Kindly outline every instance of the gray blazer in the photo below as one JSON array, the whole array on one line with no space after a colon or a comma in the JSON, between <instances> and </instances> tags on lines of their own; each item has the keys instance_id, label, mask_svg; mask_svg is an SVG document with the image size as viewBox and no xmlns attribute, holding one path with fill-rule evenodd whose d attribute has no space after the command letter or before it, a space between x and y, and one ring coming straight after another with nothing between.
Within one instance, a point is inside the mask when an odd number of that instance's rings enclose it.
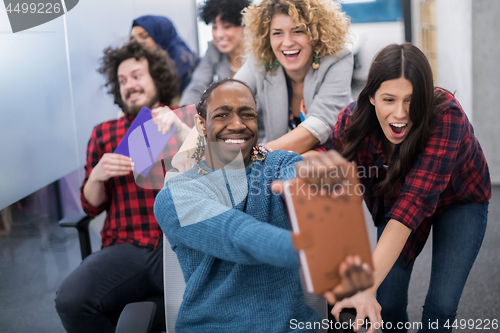
<instances>
[{"instance_id":1,"label":"gray blazer","mask_svg":"<svg viewBox=\"0 0 500 333\"><path fill-rule=\"evenodd\" d=\"M179 104L180 106L188 104L195 104L199 103L200 98L204 90L206 90L211 83L222 79L230 77L230 70L227 56L219 51L215 45L211 42L209 42L207 51L192 75L190 84L186 88L183 93Z\"/></svg>"},{"instance_id":2,"label":"gray blazer","mask_svg":"<svg viewBox=\"0 0 500 333\"><path fill-rule=\"evenodd\" d=\"M340 111L352 101L351 90L351 81L353 69L353 56L350 50L344 48L334 56L325 56L320 59L320 66L316 71L311 67L305 78L303 96L307 112L305 119L300 125L310 131L322 144L326 142L336 123ZM272 141L282 136L288 132L289 102L284 69L280 66L274 71L266 70L264 64L257 67L255 58L249 57L234 77L246 83L256 96L259 132L259 141L264 143Z\"/></svg>"}]
</instances>

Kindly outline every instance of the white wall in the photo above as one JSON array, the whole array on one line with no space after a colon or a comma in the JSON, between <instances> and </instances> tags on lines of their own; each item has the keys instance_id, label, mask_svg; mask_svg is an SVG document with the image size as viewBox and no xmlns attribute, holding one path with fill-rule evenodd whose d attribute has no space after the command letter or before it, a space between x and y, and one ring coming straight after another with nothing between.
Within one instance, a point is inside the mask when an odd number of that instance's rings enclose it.
<instances>
[{"instance_id":1,"label":"white wall","mask_svg":"<svg viewBox=\"0 0 500 333\"><path fill-rule=\"evenodd\" d=\"M437 69L435 85L440 86L454 92L461 103L463 108L471 120L473 119L472 100L472 23L471 16L472 0L435 0L436 40ZM421 46L420 5L421 0L412 0L412 37L414 45Z\"/></svg>"},{"instance_id":2,"label":"white wall","mask_svg":"<svg viewBox=\"0 0 500 333\"><path fill-rule=\"evenodd\" d=\"M395 43L400 44L405 41L404 34L404 22L382 22L380 23L370 23L352 24L350 28L351 38L353 45L353 51L354 53L358 52L358 57L361 67L352 74L354 78L363 81L367 79L369 68L374 58L378 52L386 46Z\"/></svg>"},{"instance_id":3,"label":"white wall","mask_svg":"<svg viewBox=\"0 0 500 333\"><path fill-rule=\"evenodd\" d=\"M438 72L436 85L447 89L452 92L456 91L456 96L471 121L473 121L472 78L472 0L435 0L436 8L436 32L437 64Z\"/></svg>"},{"instance_id":4,"label":"white wall","mask_svg":"<svg viewBox=\"0 0 500 333\"><path fill-rule=\"evenodd\" d=\"M500 21L498 15L500 11L500 0L474 0L472 4L472 66L474 122L475 133L480 142L488 162L492 184L500 185L500 114L498 110L498 90L500 86L500 40L498 36L500 29Z\"/></svg>"},{"instance_id":5,"label":"white wall","mask_svg":"<svg viewBox=\"0 0 500 333\"><path fill-rule=\"evenodd\" d=\"M412 44L419 46L421 45L420 26L420 4L421 0L411 0L411 9L412 31Z\"/></svg>"},{"instance_id":6,"label":"white wall","mask_svg":"<svg viewBox=\"0 0 500 333\"><path fill-rule=\"evenodd\" d=\"M5 7L0 5L0 190L0 209L12 203L81 167L85 161L85 151L93 126L106 120L116 117L118 109L113 103L112 97L106 94L103 77L96 72L104 48L108 46L116 47L127 41L133 19L145 14L165 15L172 19L179 33L193 50L197 51L196 5L194 0L86 0L80 2L67 14L45 24L18 33L12 34Z\"/></svg>"},{"instance_id":7,"label":"white wall","mask_svg":"<svg viewBox=\"0 0 500 333\"><path fill-rule=\"evenodd\" d=\"M498 17L500 10L500 0L435 0L436 9L436 31L437 65L438 69L436 85L443 87L453 92L456 91L456 96L474 127L475 134L481 144L489 166L492 183L496 185L500 184L500 130L500 118L497 111L498 89L500 85L500 46L498 35L500 28L500 21ZM413 0L412 7L414 11L412 18L417 21L414 25L415 44L419 45L419 36L418 13L420 0Z\"/></svg>"}]
</instances>

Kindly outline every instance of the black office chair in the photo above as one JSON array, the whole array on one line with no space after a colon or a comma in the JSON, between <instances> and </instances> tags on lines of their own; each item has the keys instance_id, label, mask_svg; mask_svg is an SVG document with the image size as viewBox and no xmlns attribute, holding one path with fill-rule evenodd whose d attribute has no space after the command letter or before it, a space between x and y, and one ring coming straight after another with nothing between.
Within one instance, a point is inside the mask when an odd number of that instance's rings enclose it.
<instances>
[{"instance_id":1,"label":"black office chair","mask_svg":"<svg viewBox=\"0 0 500 333\"><path fill-rule=\"evenodd\" d=\"M58 222L61 227L73 227L77 229L78 233L79 240L82 260L92 253L91 243L90 240L89 225L93 218L85 214L80 214L76 215L67 216Z\"/></svg>"},{"instance_id":2,"label":"black office chair","mask_svg":"<svg viewBox=\"0 0 500 333\"><path fill-rule=\"evenodd\" d=\"M145 298L142 302L128 304L124 309L121 314L113 315L109 316L112 321L117 323L117 332L125 333L130 332L138 333L161 332L166 332L166 327L164 298L161 294ZM79 239L82 261L92 253L92 249L90 239L89 225L93 218L83 213L81 214L67 216L58 222L61 227L73 227L77 229Z\"/></svg>"}]
</instances>

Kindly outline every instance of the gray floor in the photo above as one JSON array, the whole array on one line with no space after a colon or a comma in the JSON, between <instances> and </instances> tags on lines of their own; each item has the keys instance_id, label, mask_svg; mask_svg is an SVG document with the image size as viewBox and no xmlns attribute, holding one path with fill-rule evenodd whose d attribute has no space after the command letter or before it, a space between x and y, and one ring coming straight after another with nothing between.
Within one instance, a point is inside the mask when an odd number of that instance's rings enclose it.
<instances>
[{"instance_id":1,"label":"gray floor","mask_svg":"<svg viewBox=\"0 0 500 333\"><path fill-rule=\"evenodd\" d=\"M481 319L484 327L487 319L491 320L495 319L500 323L500 224L500 186L494 186L492 198L489 207L488 224L482 246L470 274L462 295L458 311L457 320L475 320L476 326ZM410 322L420 322L421 316L430 277L431 263L432 240L430 237L422 252L416 259L410 283L408 313ZM454 330L454 332L466 333L471 332L500 332L500 329L491 329L491 324L489 330L467 329ZM369 228L372 245L376 243L376 230L373 227ZM410 333L417 332L417 329L409 329Z\"/></svg>"},{"instance_id":2,"label":"gray floor","mask_svg":"<svg viewBox=\"0 0 500 333\"><path fill-rule=\"evenodd\" d=\"M55 218L44 215L25 216L21 214L14 217L11 233L7 236L0 237L0 333L49 332L54 333L65 332L61 324L55 309L54 301L56 288L66 276L79 265L81 258L77 233L74 228L61 228ZM94 249L100 249L100 238L94 229L91 233L92 244ZM96 221L91 224L93 229L98 228L98 224L102 222L104 216L100 216Z\"/></svg>"},{"instance_id":3,"label":"gray floor","mask_svg":"<svg viewBox=\"0 0 500 333\"><path fill-rule=\"evenodd\" d=\"M483 320L487 319L500 321L500 207L500 187L496 185L493 189L493 195L489 207L488 224L483 243L475 263L473 267L462 295L458 311L457 319L473 320ZM411 303L409 309L410 321L415 320L420 320L422 306L424 302L430 275L431 251L431 242L428 242L423 252L417 259L415 265L410 286L409 294L411 298ZM482 330L477 329L473 330L465 329L456 332L500 332L500 329Z\"/></svg>"},{"instance_id":4,"label":"gray floor","mask_svg":"<svg viewBox=\"0 0 500 333\"><path fill-rule=\"evenodd\" d=\"M0 237L0 333L49 332L53 333L64 332L54 307L55 291L58 285L80 262L80 256L76 231L59 227L56 220L45 215L25 216L18 214L15 218L10 235ZM489 222L483 245L473 268L461 299L458 316L459 319L500 319L500 224L500 186L493 189L493 197L490 204ZM411 321L419 321L430 275L431 244L428 242L423 252L417 259L409 291L410 297L408 309ZM93 232L93 245L98 248L99 240ZM369 227L373 243L375 236L375 228ZM457 332L478 332L479 330L466 330L457 330ZM488 330L484 332L500 332L500 330Z\"/></svg>"}]
</instances>

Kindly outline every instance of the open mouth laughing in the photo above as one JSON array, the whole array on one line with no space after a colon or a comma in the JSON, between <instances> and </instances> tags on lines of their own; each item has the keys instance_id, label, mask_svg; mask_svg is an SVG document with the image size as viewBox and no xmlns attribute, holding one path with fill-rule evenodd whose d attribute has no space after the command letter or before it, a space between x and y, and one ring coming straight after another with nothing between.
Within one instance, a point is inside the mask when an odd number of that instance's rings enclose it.
<instances>
[{"instance_id":1,"label":"open mouth laughing","mask_svg":"<svg viewBox=\"0 0 500 333\"><path fill-rule=\"evenodd\" d=\"M403 137L405 134L406 133L407 125L406 123L389 123L390 127L391 133L394 137L399 138Z\"/></svg>"},{"instance_id":2,"label":"open mouth laughing","mask_svg":"<svg viewBox=\"0 0 500 333\"><path fill-rule=\"evenodd\" d=\"M226 48L225 47L229 46L229 42L224 40L220 40L218 42L217 40L217 44L222 48Z\"/></svg>"},{"instance_id":3,"label":"open mouth laughing","mask_svg":"<svg viewBox=\"0 0 500 333\"><path fill-rule=\"evenodd\" d=\"M289 50L285 51L282 51L283 54L288 61L292 61L297 59L300 53L300 50Z\"/></svg>"}]
</instances>

